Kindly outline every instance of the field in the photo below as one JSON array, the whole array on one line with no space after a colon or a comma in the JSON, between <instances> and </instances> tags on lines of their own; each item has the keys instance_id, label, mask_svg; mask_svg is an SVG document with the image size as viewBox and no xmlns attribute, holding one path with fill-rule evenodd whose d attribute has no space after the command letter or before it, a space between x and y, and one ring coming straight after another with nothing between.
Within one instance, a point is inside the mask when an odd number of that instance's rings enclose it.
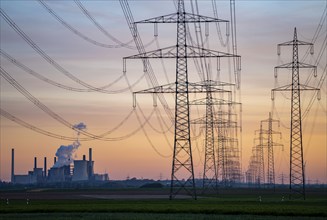
<instances>
[{"instance_id":1,"label":"field","mask_svg":"<svg viewBox=\"0 0 327 220\"><path fill-rule=\"evenodd\" d=\"M1 191L0 219L116 219L277 219L319 219L326 219L327 215L327 198L325 189L317 189L309 191L305 201L301 200L289 201L285 191L274 192L266 190L242 189L223 190L217 197L200 196L197 200L193 200L186 197L182 199L169 200L167 194L168 190L131 189L125 190L37 190L12 191Z\"/></svg>"}]
</instances>

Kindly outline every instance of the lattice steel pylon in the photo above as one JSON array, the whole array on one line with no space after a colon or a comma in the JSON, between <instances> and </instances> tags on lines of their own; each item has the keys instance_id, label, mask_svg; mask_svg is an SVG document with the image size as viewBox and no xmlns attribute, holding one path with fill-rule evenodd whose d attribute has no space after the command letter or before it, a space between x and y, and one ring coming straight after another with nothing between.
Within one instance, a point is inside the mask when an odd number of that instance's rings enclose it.
<instances>
[{"instance_id":1,"label":"lattice steel pylon","mask_svg":"<svg viewBox=\"0 0 327 220\"><path fill-rule=\"evenodd\" d=\"M259 187L261 187L261 184L264 184L265 180L265 176L264 153L264 141L265 137L262 135L266 132L265 131L263 128L262 123L260 123L260 130L255 131L259 133L259 137L254 139L255 140L259 140L259 144L257 145L255 145L255 149L257 162L257 176L256 181Z\"/></svg>"},{"instance_id":2,"label":"lattice steel pylon","mask_svg":"<svg viewBox=\"0 0 327 220\"><path fill-rule=\"evenodd\" d=\"M304 45L309 45L311 48L311 52L313 55L313 44L297 40L297 31L295 27L293 40L284 43L278 44L277 51L280 56L280 46L293 46L292 62L275 67L275 77L277 77L277 69L282 68L292 69L292 84L272 89L272 100L274 100L274 92L279 91L291 91L291 114L290 137L290 193L289 198L303 198L305 201L305 185L303 155L302 130L301 103L301 99L300 92L306 90L319 91L319 89L311 87L306 85L300 84L300 79L299 72L300 68L314 68L315 74L316 77L316 66L311 65L303 63L299 61L299 54L298 47Z\"/></svg>"},{"instance_id":3,"label":"lattice steel pylon","mask_svg":"<svg viewBox=\"0 0 327 220\"><path fill-rule=\"evenodd\" d=\"M224 105L229 106L238 104L242 104L231 100L232 96L232 91L222 89L218 91L215 91L215 93L219 92L221 94L228 94L228 99L221 99L213 98L210 86L207 90L206 98L192 101L190 105L206 105L206 113L204 117L196 119L191 122L193 124L204 124L206 129L205 140L205 147L204 145L205 153L204 161L203 184L203 193L207 193L205 192L211 190L215 193L218 193L218 170L216 152L218 152L216 148L215 141L216 137L214 128L224 124L233 124L229 121L223 121L221 112L214 112L213 105L222 106ZM221 87L234 85L235 84L221 83ZM219 137L218 135L218 139L220 138L224 139L224 136Z\"/></svg>"},{"instance_id":4,"label":"lattice steel pylon","mask_svg":"<svg viewBox=\"0 0 327 220\"><path fill-rule=\"evenodd\" d=\"M134 23L150 23L154 24L161 23L177 23L177 41L176 46L168 47L138 54L124 58L124 69L126 68L126 59L172 58L176 59L176 79L175 83L158 86L133 93L134 95L142 93L175 93L175 121L174 146L171 181L170 199L172 199L182 191L185 191L196 200L196 195L193 164L191 143L190 134L190 120L189 93L206 93L209 88L211 92L220 91L222 90L216 87L221 85L211 84L207 82L191 83L188 80L188 73L187 58L199 58L210 57L219 59L221 57L234 57L241 58L237 55L187 45L186 37L187 33L186 23L215 22L228 22L225 20L217 19L185 12L184 1L178 0L177 4L178 8L177 13L170 14L144 20ZM135 106L135 98L134 103Z\"/></svg>"},{"instance_id":5,"label":"lattice steel pylon","mask_svg":"<svg viewBox=\"0 0 327 220\"><path fill-rule=\"evenodd\" d=\"M217 137L217 165L218 179L220 179L220 185L227 187L236 182L240 182L240 173L238 145L238 140L231 134L231 130L239 128L237 121L234 121L232 116L238 116L235 114L231 113L231 107L235 105L241 105L241 103L230 101L229 100L228 109L226 112L221 109L216 112L216 121L217 127L216 125ZM222 108L222 105L218 106Z\"/></svg>"},{"instance_id":6,"label":"lattice steel pylon","mask_svg":"<svg viewBox=\"0 0 327 220\"><path fill-rule=\"evenodd\" d=\"M275 191L275 174L274 161L274 157L273 148L276 146L282 146L284 145L274 142L273 140L274 135L279 134L281 138L281 132L274 131L273 128L273 123L278 123L278 127L279 125L279 120L274 120L272 117L271 112L269 112L269 118L265 120L262 120L261 123L267 123L267 125L268 129L263 133L266 133L267 139L267 143L263 145L267 147L267 159L268 157L267 164L267 182L266 180L267 186L272 187Z\"/></svg>"},{"instance_id":7,"label":"lattice steel pylon","mask_svg":"<svg viewBox=\"0 0 327 220\"><path fill-rule=\"evenodd\" d=\"M214 130L213 105L212 94L210 90L209 90L206 95L207 104L206 105L206 116L205 147L205 158L204 162L203 183L203 190L205 190L211 187L212 187L217 190L218 186L217 178L216 161L215 153L214 138Z\"/></svg>"}]
</instances>

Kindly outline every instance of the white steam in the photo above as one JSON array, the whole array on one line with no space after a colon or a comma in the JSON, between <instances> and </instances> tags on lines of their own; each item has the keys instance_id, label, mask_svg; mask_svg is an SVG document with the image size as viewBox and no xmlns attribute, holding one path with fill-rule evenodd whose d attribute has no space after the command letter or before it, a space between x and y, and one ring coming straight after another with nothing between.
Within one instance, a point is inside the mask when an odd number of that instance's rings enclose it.
<instances>
[{"instance_id":1,"label":"white steam","mask_svg":"<svg viewBox=\"0 0 327 220\"><path fill-rule=\"evenodd\" d=\"M77 136L77 140L72 143L72 144L67 146L63 145L61 145L58 149L56 153L57 160L53 167L58 168L64 166L70 165L73 161L75 151L78 149L81 144L80 143L78 140L79 134L80 134L78 131ZM73 128L80 130L82 130L86 129L86 124L85 124L82 122L80 122L80 123L73 126Z\"/></svg>"},{"instance_id":2,"label":"white steam","mask_svg":"<svg viewBox=\"0 0 327 220\"><path fill-rule=\"evenodd\" d=\"M61 145L58 149L56 153L57 158L58 158L56 163L52 166L58 168L63 166L70 165L73 161L73 155L76 150L77 150L80 145L80 143L77 139L72 145L68 145L68 146Z\"/></svg>"}]
</instances>

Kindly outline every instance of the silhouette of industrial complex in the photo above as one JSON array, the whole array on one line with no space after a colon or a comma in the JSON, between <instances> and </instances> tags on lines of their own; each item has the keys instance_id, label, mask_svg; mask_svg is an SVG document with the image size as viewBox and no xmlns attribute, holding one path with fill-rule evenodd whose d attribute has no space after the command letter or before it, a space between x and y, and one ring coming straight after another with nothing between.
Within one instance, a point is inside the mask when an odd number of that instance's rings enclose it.
<instances>
[{"instance_id":1,"label":"silhouette of industrial complex","mask_svg":"<svg viewBox=\"0 0 327 220\"><path fill-rule=\"evenodd\" d=\"M42 168L38 167L37 162L37 157L34 158L34 168L26 174L15 174L15 153L13 148L12 151L11 176L11 182L15 184L41 184L54 183L77 182L89 183L100 182L104 182L109 180L109 174L100 174L94 173L94 162L92 159L92 148L89 148L89 157L87 161L84 154L82 160L72 160L71 158L71 163L68 165L59 166L55 166L57 161L57 157L54 157L54 162L53 166L49 169L47 169L47 159L48 158L44 157L44 167Z\"/></svg>"}]
</instances>

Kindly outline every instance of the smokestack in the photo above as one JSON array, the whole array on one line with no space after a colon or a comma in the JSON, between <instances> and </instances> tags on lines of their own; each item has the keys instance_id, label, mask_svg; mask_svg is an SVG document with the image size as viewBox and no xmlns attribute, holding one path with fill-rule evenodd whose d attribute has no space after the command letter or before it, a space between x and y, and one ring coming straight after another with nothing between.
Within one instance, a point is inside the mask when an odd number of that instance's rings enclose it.
<instances>
[{"instance_id":1,"label":"smokestack","mask_svg":"<svg viewBox=\"0 0 327 220\"><path fill-rule=\"evenodd\" d=\"M83 155L83 159L85 162L86 159L86 155Z\"/></svg>"},{"instance_id":2,"label":"smokestack","mask_svg":"<svg viewBox=\"0 0 327 220\"><path fill-rule=\"evenodd\" d=\"M54 164L56 164L57 160L56 156L55 158L54 156Z\"/></svg>"},{"instance_id":3,"label":"smokestack","mask_svg":"<svg viewBox=\"0 0 327 220\"><path fill-rule=\"evenodd\" d=\"M14 148L12 148L12 157L11 172L11 183L14 183L14 174L15 176L14 171Z\"/></svg>"},{"instance_id":4,"label":"smokestack","mask_svg":"<svg viewBox=\"0 0 327 220\"><path fill-rule=\"evenodd\" d=\"M93 176L93 170L92 155L92 148L89 148L89 180L91 180Z\"/></svg>"},{"instance_id":5,"label":"smokestack","mask_svg":"<svg viewBox=\"0 0 327 220\"><path fill-rule=\"evenodd\" d=\"M48 176L47 175L47 159L48 158L44 157L44 177Z\"/></svg>"},{"instance_id":6,"label":"smokestack","mask_svg":"<svg viewBox=\"0 0 327 220\"><path fill-rule=\"evenodd\" d=\"M38 168L37 167L37 157L34 157L34 169Z\"/></svg>"},{"instance_id":7,"label":"smokestack","mask_svg":"<svg viewBox=\"0 0 327 220\"><path fill-rule=\"evenodd\" d=\"M89 148L89 161L92 162L92 148Z\"/></svg>"}]
</instances>

